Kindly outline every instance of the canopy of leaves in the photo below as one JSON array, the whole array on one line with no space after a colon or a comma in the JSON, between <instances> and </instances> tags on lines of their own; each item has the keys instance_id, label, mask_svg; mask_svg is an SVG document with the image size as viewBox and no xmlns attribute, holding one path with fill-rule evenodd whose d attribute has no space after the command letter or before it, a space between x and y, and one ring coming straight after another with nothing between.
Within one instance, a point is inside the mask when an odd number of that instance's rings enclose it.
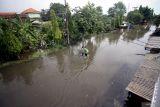
<instances>
[{"instance_id":1,"label":"canopy of leaves","mask_svg":"<svg viewBox=\"0 0 160 107\"><path fill-rule=\"evenodd\" d=\"M160 15L156 15L154 19L154 24L158 27L160 24Z\"/></svg>"},{"instance_id":2,"label":"canopy of leaves","mask_svg":"<svg viewBox=\"0 0 160 107\"><path fill-rule=\"evenodd\" d=\"M50 20L50 16L49 11L48 9L42 9L41 12L41 18L43 21L47 21Z\"/></svg>"},{"instance_id":3,"label":"canopy of leaves","mask_svg":"<svg viewBox=\"0 0 160 107\"><path fill-rule=\"evenodd\" d=\"M9 56L13 56L12 57L21 52L22 46L22 44L20 40L16 37L15 33L16 31L12 28L14 28L14 24L11 22L6 21L8 20L2 19L0 17L0 35L1 33L0 38L0 42L1 40L0 45L0 50L1 48L0 53L0 58L3 57L8 58Z\"/></svg>"},{"instance_id":4,"label":"canopy of leaves","mask_svg":"<svg viewBox=\"0 0 160 107\"><path fill-rule=\"evenodd\" d=\"M121 2L117 2L119 3L115 3L113 7L110 7L108 11L108 15L111 19L112 25L114 27L119 27L122 22L124 19L124 15L126 12L126 6Z\"/></svg>"},{"instance_id":5,"label":"canopy of leaves","mask_svg":"<svg viewBox=\"0 0 160 107\"><path fill-rule=\"evenodd\" d=\"M123 16L126 12L126 6L121 2L117 2L119 3L115 3L114 6L109 8L108 13L109 16L113 17L117 15L122 15Z\"/></svg>"},{"instance_id":6,"label":"canopy of leaves","mask_svg":"<svg viewBox=\"0 0 160 107\"><path fill-rule=\"evenodd\" d=\"M52 10L50 11L51 19L51 31L53 38L51 39L55 40L53 39L58 40L60 40L62 38L62 34L59 28L59 24L58 24L56 15L55 14L54 10Z\"/></svg>"},{"instance_id":7,"label":"canopy of leaves","mask_svg":"<svg viewBox=\"0 0 160 107\"><path fill-rule=\"evenodd\" d=\"M51 3L50 6L50 10L49 8L50 14L53 9L54 11L56 15L57 16L63 18L65 13L65 6L63 4L57 3Z\"/></svg>"},{"instance_id":8,"label":"canopy of leaves","mask_svg":"<svg viewBox=\"0 0 160 107\"><path fill-rule=\"evenodd\" d=\"M93 3L88 2L88 4L82 8L76 9L74 16L73 14L74 25L77 26L77 31L83 33L83 34L88 33L95 33L95 32L97 33L103 31L104 31L104 26L105 28L104 23L106 23L102 20L106 20L103 15L102 8L100 6L96 7L95 6Z\"/></svg>"},{"instance_id":9,"label":"canopy of leaves","mask_svg":"<svg viewBox=\"0 0 160 107\"><path fill-rule=\"evenodd\" d=\"M141 15L141 13L137 10L133 11L132 11L128 13L127 18L128 21L133 24L138 24L142 21L143 17L143 15Z\"/></svg>"},{"instance_id":10,"label":"canopy of leaves","mask_svg":"<svg viewBox=\"0 0 160 107\"><path fill-rule=\"evenodd\" d=\"M31 22L27 21L23 21L23 23L19 18L10 20L4 19L1 18L0 21L0 42L1 40L0 46L1 50L0 52L1 56L6 57L2 55L6 55L7 57L7 58L19 55L20 52L25 49L31 49L36 48L36 47L38 43L38 42L34 29L33 30Z\"/></svg>"},{"instance_id":11,"label":"canopy of leaves","mask_svg":"<svg viewBox=\"0 0 160 107\"><path fill-rule=\"evenodd\" d=\"M150 21L153 19L154 12L155 11L147 6L145 7L140 6L139 9L139 11L143 16L145 20Z\"/></svg>"},{"instance_id":12,"label":"canopy of leaves","mask_svg":"<svg viewBox=\"0 0 160 107\"><path fill-rule=\"evenodd\" d=\"M120 1L120 2L114 4L114 6L115 14L122 15L124 15L126 12L126 7L123 3L123 2Z\"/></svg>"}]
</instances>

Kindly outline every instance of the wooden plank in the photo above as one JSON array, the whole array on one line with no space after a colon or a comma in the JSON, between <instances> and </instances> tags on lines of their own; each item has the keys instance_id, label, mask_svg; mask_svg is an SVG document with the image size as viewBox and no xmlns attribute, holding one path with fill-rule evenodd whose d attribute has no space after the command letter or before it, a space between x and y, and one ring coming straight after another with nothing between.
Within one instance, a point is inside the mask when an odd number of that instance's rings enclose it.
<instances>
[{"instance_id":1,"label":"wooden plank","mask_svg":"<svg viewBox=\"0 0 160 107\"><path fill-rule=\"evenodd\" d=\"M141 63L141 67L145 67L147 69L151 69L160 70L160 62L152 60L145 60L145 61L142 65Z\"/></svg>"},{"instance_id":2,"label":"wooden plank","mask_svg":"<svg viewBox=\"0 0 160 107\"><path fill-rule=\"evenodd\" d=\"M147 45L159 45L160 43L159 44L160 41L151 41L146 44Z\"/></svg>"},{"instance_id":3,"label":"wooden plank","mask_svg":"<svg viewBox=\"0 0 160 107\"><path fill-rule=\"evenodd\" d=\"M159 74L159 71L157 70L149 69L143 68L142 68L138 69L138 70L135 74L135 79L136 77L143 78L144 78L149 81L155 81L155 78L156 80Z\"/></svg>"},{"instance_id":4,"label":"wooden plank","mask_svg":"<svg viewBox=\"0 0 160 107\"><path fill-rule=\"evenodd\" d=\"M160 73L160 61L156 59L160 58L160 54L146 54L144 60L144 61L137 70L132 81L129 84L126 89L127 90L149 101L153 100L152 99L153 91L154 91L154 87Z\"/></svg>"},{"instance_id":5,"label":"wooden plank","mask_svg":"<svg viewBox=\"0 0 160 107\"><path fill-rule=\"evenodd\" d=\"M159 40L160 37L157 38L150 38L149 37L148 42L153 41L160 41L160 38Z\"/></svg>"},{"instance_id":6,"label":"wooden plank","mask_svg":"<svg viewBox=\"0 0 160 107\"><path fill-rule=\"evenodd\" d=\"M160 44L160 41L150 41L152 42L148 42L147 45L156 45L160 45L159 42Z\"/></svg>"},{"instance_id":7,"label":"wooden plank","mask_svg":"<svg viewBox=\"0 0 160 107\"><path fill-rule=\"evenodd\" d=\"M154 60L160 57L160 54L146 54L144 58L146 60Z\"/></svg>"},{"instance_id":8,"label":"wooden plank","mask_svg":"<svg viewBox=\"0 0 160 107\"><path fill-rule=\"evenodd\" d=\"M147 42L145 48L150 49L154 49L152 48L156 49L160 49L160 37L150 37L148 40L148 44Z\"/></svg>"},{"instance_id":9,"label":"wooden plank","mask_svg":"<svg viewBox=\"0 0 160 107\"><path fill-rule=\"evenodd\" d=\"M131 92L149 101L151 101L153 92L154 89L152 88L154 87L148 88L150 86L146 87L139 84L140 83L131 82L126 89Z\"/></svg>"},{"instance_id":10,"label":"wooden plank","mask_svg":"<svg viewBox=\"0 0 160 107\"><path fill-rule=\"evenodd\" d=\"M159 42L160 40L156 40L155 38L155 40L151 39L150 40L149 39L147 43L154 42Z\"/></svg>"},{"instance_id":11,"label":"wooden plank","mask_svg":"<svg viewBox=\"0 0 160 107\"><path fill-rule=\"evenodd\" d=\"M146 54L144 60L144 61L140 66L136 72L133 79L129 84L126 89L127 90L149 101L153 100L152 99L153 91L154 91L154 87L160 73L160 60L157 60L160 58L160 54ZM147 42L145 48L148 49L160 49L160 37L150 37L148 40L148 44Z\"/></svg>"},{"instance_id":12,"label":"wooden plank","mask_svg":"<svg viewBox=\"0 0 160 107\"><path fill-rule=\"evenodd\" d=\"M148 42L153 41L160 41L160 38L159 40L160 37L157 38L152 38L148 39Z\"/></svg>"},{"instance_id":13,"label":"wooden plank","mask_svg":"<svg viewBox=\"0 0 160 107\"><path fill-rule=\"evenodd\" d=\"M152 36L148 39L156 40L160 40L160 37L156 36Z\"/></svg>"},{"instance_id":14,"label":"wooden plank","mask_svg":"<svg viewBox=\"0 0 160 107\"><path fill-rule=\"evenodd\" d=\"M160 49L160 45L156 45L158 44L154 45L146 45L145 48L156 49Z\"/></svg>"}]
</instances>

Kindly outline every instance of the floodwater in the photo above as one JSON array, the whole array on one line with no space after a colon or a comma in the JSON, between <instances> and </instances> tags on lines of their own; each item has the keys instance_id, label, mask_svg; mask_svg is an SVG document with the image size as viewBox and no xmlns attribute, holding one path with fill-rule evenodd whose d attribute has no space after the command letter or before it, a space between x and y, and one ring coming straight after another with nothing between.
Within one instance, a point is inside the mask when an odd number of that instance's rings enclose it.
<instances>
[{"instance_id":1,"label":"floodwater","mask_svg":"<svg viewBox=\"0 0 160 107\"><path fill-rule=\"evenodd\" d=\"M140 54L145 54L144 47L144 42L146 42L150 31L144 30L139 28L134 30L127 31L123 30L105 34L94 36L78 44L51 54L47 56L42 57L38 59L23 63L19 64L11 65L0 69L0 107L123 107L125 105L125 101L127 97L127 92L125 89L128 84L132 78L135 72L139 65L143 60L144 56ZM89 49L89 55L86 57L81 56L79 52L83 44Z\"/></svg>"}]
</instances>

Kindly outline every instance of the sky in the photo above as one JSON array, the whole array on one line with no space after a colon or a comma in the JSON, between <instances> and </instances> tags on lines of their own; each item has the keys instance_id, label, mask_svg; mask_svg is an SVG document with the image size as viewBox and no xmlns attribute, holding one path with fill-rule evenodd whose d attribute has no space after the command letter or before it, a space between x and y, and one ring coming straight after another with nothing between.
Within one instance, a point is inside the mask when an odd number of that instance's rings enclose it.
<instances>
[{"instance_id":1,"label":"sky","mask_svg":"<svg viewBox=\"0 0 160 107\"><path fill-rule=\"evenodd\" d=\"M147 6L154 9L154 11L156 14L160 14L159 1L160 0L66 0L71 8L72 10L75 7L79 6L81 7L87 4L88 2L88 1L95 4L97 6L101 6L103 9L103 13L106 14L107 14L107 12L108 8L113 6L113 5L119 1L121 1L126 5L127 11L127 12L133 10L133 7L139 7L140 5L145 6ZM15 12L19 13L28 8L33 8L40 11L42 9L48 9L51 2L54 3L59 3L57 2L64 4L64 0L0 0L0 12Z\"/></svg>"}]
</instances>

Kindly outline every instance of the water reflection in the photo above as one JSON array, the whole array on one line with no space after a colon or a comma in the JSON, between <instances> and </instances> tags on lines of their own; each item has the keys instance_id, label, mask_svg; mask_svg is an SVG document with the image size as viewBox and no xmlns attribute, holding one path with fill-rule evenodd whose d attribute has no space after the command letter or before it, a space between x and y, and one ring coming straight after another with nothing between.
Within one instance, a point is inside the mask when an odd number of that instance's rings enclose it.
<instances>
[{"instance_id":1,"label":"water reflection","mask_svg":"<svg viewBox=\"0 0 160 107\"><path fill-rule=\"evenodd\" d=\"M64 54L62 50L60 50L62 51L58 53L54 53L55 57L56 57L58 66L59 72L64 73L65 72L64 69L65 71L64 64Z\"/></svg>"},{"instance_id":2,"label":"water reflection","mask_svg":"<svg viewBox=\"0 0 160 107\"><path fill-rule=\"evenodd\" d=\"M142 35L146 32L145 31L135 30L131 30L129 31L124 33L123 37L125 41L130 42L128 41L132 41L136 39L140 39L140 38L144 36Z\"/></svg>"},{"instance_id":3,"label":"water reflection","mask_svg":"<svg viewBox=\"0 0 160 107\"><path fill-rule=\"evenodd\" d=\"M120 37L123 33L124 32L120 32L116 31L112 33L107 36L110 46L112 44L117 44Z\"/></svg>"},{"instance_id":4,"label":"water reflection","mask_svg":"<svg viewBox=\"0 0 160 107\"><path fill-rule=\"evenodd\" d=\"M24 84L31 85L32 83L32 73L42 65L40 64L42 64L40 60L35 60L31 62L29 62L18 64L15 66L13 65L9 67L3 68L0 70L1 78L1 80L0 81L1 81L5 84L7 84L13 81L20 81L22 80L26 83ZM26 69L23 68L25 67Z\"/></svg>"}]
</instances>

